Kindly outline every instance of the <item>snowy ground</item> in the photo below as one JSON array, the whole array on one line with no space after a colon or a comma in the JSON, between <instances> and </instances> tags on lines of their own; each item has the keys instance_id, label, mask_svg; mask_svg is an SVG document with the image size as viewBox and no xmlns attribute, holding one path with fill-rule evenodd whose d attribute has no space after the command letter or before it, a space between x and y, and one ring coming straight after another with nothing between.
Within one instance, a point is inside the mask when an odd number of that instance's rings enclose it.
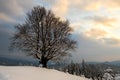
<instances>
[{"instance_id":1,"label":"snowy ground","mask_svg":"<svg viewBox=\"0 0 120 80\"><path fill-rule=\"evenodd\" d=\"M114 78L116 79L114 80L120 80L120 76L118 76Z\"/></svg>"},{"instance_id":2,"label":"snowy ground","mask_svg":"<svg viewBox=\"0 0 120 80\"><path fill-rule=\"evenodd\" d=\"M90 80L82 77L81 77L73 75L71 75L67 73L61 72L56 70L41 68L37 67L19 66L15 67L17 66L0 66L0 80Z\"/></svg>"}]
</instances>

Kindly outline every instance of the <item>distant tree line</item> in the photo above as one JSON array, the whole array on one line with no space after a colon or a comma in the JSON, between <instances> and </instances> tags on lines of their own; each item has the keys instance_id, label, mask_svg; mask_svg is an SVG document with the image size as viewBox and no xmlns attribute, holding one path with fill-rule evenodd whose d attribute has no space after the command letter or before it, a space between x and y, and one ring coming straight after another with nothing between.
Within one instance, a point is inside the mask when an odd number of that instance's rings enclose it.
<instances>
[{"instance_id":1,"label":"distant tree line","mask_svg":"<svg viewBox=\"0 0 120 80\"><path fill-rule=\"evenodd\" d=\"M93 80L102 80L102 79L104 72L102 68L96 65L92 64L86 64L83 59L82 63L74 63L72 62L68 65L63 68L63 71L66 72L70 73L71 74L81 76L85 76L87 78L91 78Z\"/></svg>"},{"instance_id":2,"label":"distant tree line","mask_svg":"<svg viewBox=\"0 0 120 80\"><path fill-rule=\"evenodd\" d=\"M97 63L93 64L95 63L88 63L83 60L82 63L74 63L72 60L70 64L64 66L61 70L67 73L79 76L83 76L87 78L89 78L93 80L115 80L115 77L118 77L115 75L119 75L120 73L119 74L120 68L119 66L111 65L109 65L102 63L95 64ZM110 78L112 79L109 79Z\"/></svg>"}]
</instances>

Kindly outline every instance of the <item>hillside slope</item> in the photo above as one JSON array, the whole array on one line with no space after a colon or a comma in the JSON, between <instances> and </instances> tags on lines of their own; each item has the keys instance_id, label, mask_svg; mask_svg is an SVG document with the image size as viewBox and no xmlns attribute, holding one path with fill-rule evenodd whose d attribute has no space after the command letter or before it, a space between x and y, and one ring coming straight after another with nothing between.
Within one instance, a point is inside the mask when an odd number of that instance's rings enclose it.
<instances>
[{"instance_id":1,"label":"hillside slope","mask_svg":"<svg viewBox=\"0 0 120 80\"><path fill-rule=\"evenodd\" d=\"M50 69L41 68L37 67L32 67L28 66L30 67L26 66L0 66L0 80L88 80L88 79L81 77L73 75L71 75L67 73L61 72L56 70Z\"/></svg>"}]
</instances>

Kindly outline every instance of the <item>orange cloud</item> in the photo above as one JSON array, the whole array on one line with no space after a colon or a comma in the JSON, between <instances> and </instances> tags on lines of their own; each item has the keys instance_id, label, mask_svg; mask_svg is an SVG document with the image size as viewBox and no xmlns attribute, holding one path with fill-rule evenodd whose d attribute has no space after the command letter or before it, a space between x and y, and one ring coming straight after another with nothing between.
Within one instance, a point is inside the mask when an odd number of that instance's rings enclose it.
<instances>
[{"instance_id":1,"label":"orange cloud","mask_svg":"<svg viewBox=\"0 0 120 80\"><path fill-rule=\"evenodd\" d=\"M57 13L56 14L56 15L64 17L62 16L66 15L69 7L69 0L63 0L65 1L61 0L57 0L54 4L52 8L53 12Z\"/></svg>"},{"instance_id":2,"label":"orange cloud","mask_svg":"<svg viewBox=\"0 0 120 80\"><path fill-rule=\"evenodd\" d=\"M107 44L113 46L120 46L120 38L116 37L112 35L110 35L110 33L104 30L97 28L93 28L89 30L85 32L84 31L84 36L85 36L91 39L98 41L100 43Z\"/></svg>"},{"instance_id":3,"label":"orange cloud","mask_svg":"<svg viewBox=\"0 0 120 80\"><path fill-rule=\"evenodd\" d=\"M90 10L95 11L96 11L100 9L102 7L101 2L97 1L93 1L95 2L90 2L90 4L88 4L85 6L85 10L92 11Z\"/></svg>"},{"instance_id":4,"label":"orange cloud","mask_svg":"<svg viewBox=\"0 0 120 80\"><path fill-rule=\"evenodd\" d=\"M93 28L85 32L85 36L97 39L99 39L103 37L107 34L107 32L101 29Z\"/></svg>"},{"instance_id":5,"label":"orange cloud","mask_svg":"<svg viewBox=\"0 0 120 80\"><path fill-rule=\"evenodd\" d=\"M90 3L88 4L86 4L85 9L85 10L92 11L97 11L103 9L105 9L109 11L115 10L120 8L120 0L91 0L91 2L88 0L84 0Z\"/></svg>"},{"instance_id":6,"label":"orange cloud","mask_svg":"<svg viewBox=\"0 0 120 80\"><path fill-rule=\"evenodd\" d=\"M110 17L98 15L96 16L91 16L85 17L85 19L90 20L94 21L93 22L92 24L94 24L94 26L99 25L101 25L105 27L116 27L116 24L118 24L119 19L114 17Z\"/></svg>"},{"instance_id":7,"label":"orange cloud","mask_svg":"<svg viewBox=\"0 0 120 80\"><path fill-rule=\"evenodd\" d=\"M117 19L115 18L111 18L103 17L97 16L99 17L94 18L95 25L100 24L101 24L106 27L116 27L114 25L117 21Z\"/></svg>"}]
</instances>

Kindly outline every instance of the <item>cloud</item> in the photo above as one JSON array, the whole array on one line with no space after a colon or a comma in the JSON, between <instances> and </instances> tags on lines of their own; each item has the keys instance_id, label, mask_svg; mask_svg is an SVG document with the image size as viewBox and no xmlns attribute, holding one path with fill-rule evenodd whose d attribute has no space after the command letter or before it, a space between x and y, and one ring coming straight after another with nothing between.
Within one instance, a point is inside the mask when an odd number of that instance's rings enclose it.
<instances>
[{"instance_id":1,"label":"cloud","mask_svg":"<svg viewBox=\"0 0 120 80\"><path fill-rule=\"evenodd\" d=\"M32 5L36 5L35 4L33 0L24 0L26 1L18 0L0 0L0 19L11 21L16 20L16 19L19 20L23 20L23 14L24 16L26 12L34 6Z\"/></svg>"},{"instance_id":2,"label":"cloud","mask_svg":"<svg viewBox=\"0 0 120 80\"><path fill-rule=\"evenodd\" d=\"M21 6L18 4L17 0L0 0L0 12L11 15L15 15L22 14L23 10Z\"/></svg>"},{"instance_id":3,"label":"cloud","mask_svg":"<svg viewBox=\"0 0 120 80\"><path fill-rule=\"evenodd\" d=\"M96 15L94 16L88 16L84 18L88 20L93 20L93 24L96 25L101 25L105 27L117 27L115 25L118 21L119 20L115 18L111 18L106 16L99 16L101 15L97 16Z\"/></svg>"},{"instance_id":4,"label":"cloud","mask_svg":"<svg viewBox=\"0 0 120 80\"><path fill-rule=\"evenodd\" d=\"M14 26L17 22L19 23L24 21L25 13L29 11L32 7L37 5L39 4L46 7L48 9L52 9L56 15L60 17L69 19L70 23L71 23L70 26L75 29L74 30L72 37L74 39L78 42L78 48L73 52L73 56L74 60L79 61L80 59L84 59L88 61L100 61L115 60L119 59L120 55L119 56L120 44L120 38L118 37L119 31L119 20L120 16L117 15L119 15L120 5L120 0L73 0L27 0L0 0L0 44L0 55L7 56L10 52L8 51L9 41L10 43L9 39L14 31ZM12 55L12 57L17 56L20 54L13 53L8 56ZM118 34L112 34L117 31L118 31ZM113 28L117 26L117 30L116 30ZM23 54L22 58L24 56Z\"/></svg>"},{"instance_id":5,"label":"cloud","mask_svg":"<svg viewBox=\"0 0 120 80\"><path fill-rule=\"evenodd\" d=\"M80 4L81 4L81 0L77 0L73 1L74 0L63 0L65 1L61 0L55 0L55 1L52 7L53 12L58 16L63 17L64 17L68 14L69 10L72 10L72 7L75 8ZM50 0L48 0L48 1L49 1Z\"/></svg>"},{"instance_id":6,"label":"cloud","mask_svg":"<svg viewBox=\"0 0 120 80\"><path fill-rule=\"evenodd\" d=\"M69 10L74 9L85 11L98 11L96 12L103 10L113 11L114 10L119 10L120 6L120 1L118 0L74 0L76 1L71 0L67 0L61 1L63 0L53 0L52 2L49 1L51 0L44 0L47 2L51 3L52 4L54 5L52 7L52 8L54 12L60 15L65 15ZM53 1L54 1L54 4L53 3Z\"/></svg>"},{"instance_id":7,"label":"cloud","mask_svg":"<svg viewBox=\"0 0 120 80\"><path fill-rule=\"evenodd\" d=\"M84 33L85 36L97 39L99 39L106 36L108 33L105 31L101 29L93 28L89 30Z\"/></svg>"},{"instance_id":8,"label":"cloud","mask_svg":"<svg viewBox=\"0 0 120 80\"><path fill-rule=\"evenodd\" d=\"M69 8L69 0L63 0L65 1L61 0L57 0L56 3L55 2L52 8L53 12L57 13L56 14L56 15L61 16L62 16L62 17L66 15Z\"/></svg>"},{"instance_id":9,"label":"cloud","mask_svg":"<svg viewBox=\"0 0 120 80\"><path fill-rule=\"evenodd\" d=\"M120 46L120 39L118 38L110 37L112 38L104 38L100 39L102 42L113 46Z\"/></svg>"},{"instance_id":10,"label":"cloud","mask_svg":"<svg viewBox=\"0 0 120 80\"><path fill-rule=\"evenodd\" d=\"M74 33L79 32L80 32L81 28L82 30L81 23L80 22L76 22L71 24L70 23L70 27L73 29Z\"/></svg>"},{"instance_id":11,"label":"cloud","mask_svg":"<svg viewBox=\"0 0 120 80\"><path fill-rule=\"evenodd\" d=\"M84 32L83 35L86 37L96 41L99 43L103 44L107 44L109 46L120 46L120 38L113 36L115 35L110 35L110 33L106 31L99 28L93 28L89 29L89 30Z\"/></svg>"},{"instance_id":12,"label":"cloud","mask_svg":"<svg viewBox=\"0 0 120 80\"><path fill-rule=\"evenodd\" d=\"M108 18L102 17L104 18L100 17L102 18L99 17L95 19L94 18L95 24L101 24L106 27L115 27L114 24L115 23L118 21L114 18Z\"/></svg>"},{"instance_id":13,"label":"cloud","mask_svg":"<svg viewBox=\"0 0 120 80\"><path fill-rule=\"evenodd\" d=\"M72 59L77 62L79 62L83 59L86 61L108 61L119 60L120 54L119 56L119 52L120 46L109 46L99 43L98 44L98 40L94 40L83 35L84 34L74 33L76 34L73 34L74 38L78 43L77 42L78 46L78 47L72 54Z\"/></svg>"},{"instance_id":14,"label":"cloud","mask_svg":"<svg viewBox=\"0 0 120 80\"><path fill-rule=\"evenodd\" d=\"M86 4L86 6L84 8L85 10L90 11L98 11L102 6L101 7L101 2L97 0L90 0L92 1L88 3L90 4Z\"/></svg>"},{"instance_id":15,"label":"cloud","mask_svg":"<svg viewBox=\"0 0 120 80\"><path fill-rule=\"evenodd\" d=\"M10 17L9 16L2 13L0 13L0 21L1 21L5 22L3 21L11 22L15 22L15 20L14 20Z\"/></svg>"},{"instance_id":16,"label":"cloud","mask_svg":"<svg viewBox=\"0 0 120 80\"><path fill-rule=\"evenodd\" d=\"M90 0L84 0L87 1L86 3L90 2L88 3L90 4L84 4L87 5L83 8L86 10L91 11L98 11L102 9L105 9L109 11L118 10L120 7L120 1L118 0L94 0L88 1Z\"/></svg>"},{"instance_id":17,"label":"cloud","mask_svg":"<svg viewBox=\"0 0 120 80\"><path fill-rule=\"evenodd\" d=\"M118 10L120 10L120 0L107 0L104 4L104 0L103 3L104 5L108 11L108 12L112 12Z\"/></svg>"},{"instance_id":18,"label":"cloud","mask_svg":"<svg viewBox=\"0 0 120 80\"><path fill-rule=\"evenodd\" d=\"M44 0L45 3L53 4L55 1L56 0Z\"/></svg>"},{"instance_id":19,"label":"cloud","mask_svg":"<svg viewBox=\"0 0 120 80\"><path fill-rule=\"evenodd\" d=\"M14 24L12 23L5 22L7 23L3 22L5 23L0 24L0 57L4 56L2 57L13 58L17 58L18 60L18 58L22 59L26 59L26 55L24 53L17 50L13 51L9 51L10 43L12 35L13 37L14 29L12 25Z\"/></svg>"},{"instance_id":20,"label":"cloud","mask_svg":"<svg viewBox=\"0 0 120 80\"><path fill-rule=\"evenodd\" d=\"M2 54L9 53L8 49L9 43L9 39L11 36L11 31L3 27L0 27L0 54Z\"/></svg>"}]
</instances>

